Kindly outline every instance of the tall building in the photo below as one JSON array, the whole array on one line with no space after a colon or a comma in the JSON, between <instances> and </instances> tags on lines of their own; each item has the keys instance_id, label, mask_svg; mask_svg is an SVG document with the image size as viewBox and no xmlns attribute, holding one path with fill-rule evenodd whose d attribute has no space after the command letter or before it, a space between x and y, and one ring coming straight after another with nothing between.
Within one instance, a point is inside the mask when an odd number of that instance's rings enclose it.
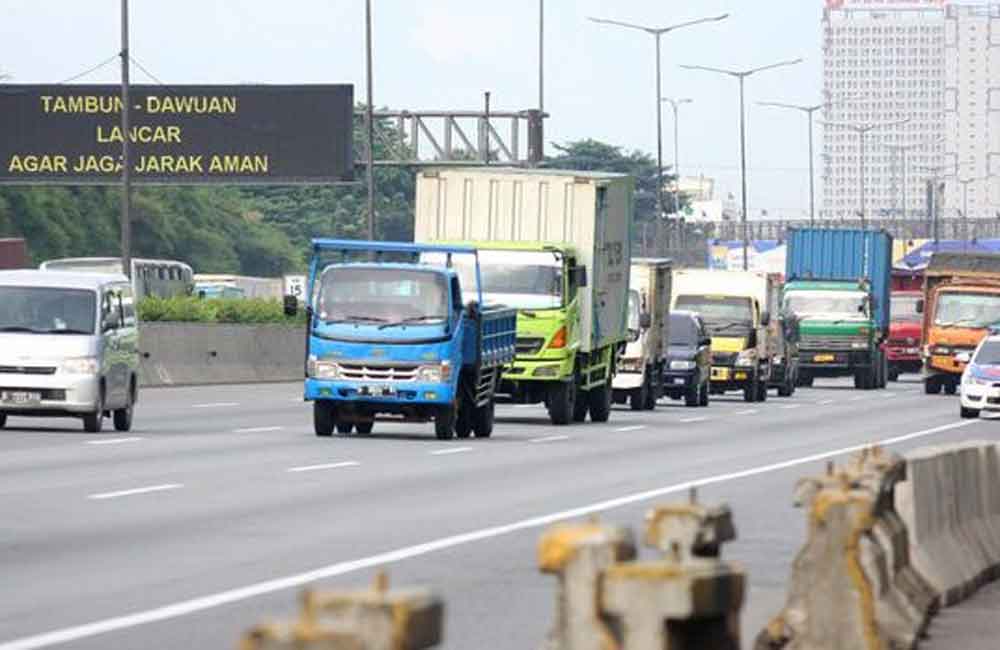
<instances>
[{"instance_id":1,"label":"tall building","mask_svg":"<svg viewBox=\"0 0 1000 650\"><path fill-rule=\"evenodd\" d=\"M945 48L946 70L945 103L945 165L952 177L946 180L945 215L953 216L967 212L968 218L992 218L1000 211L1000 4L968 4L950 3L945 10Z\"/></svg>"},{"instance_id":2,"label":"tall building","mask_svg":"<svg viewBox=\"0 0 1000 650\"><path fill-rule=\"evenodd\" d=\"M944 0L826 0L823 22L824 74L824 100L828 105L824 112L821 216L828 219L855 218L863 210L867 218L918 217L926 214L925 185L928 176L939 174L945 158L945 42L946 10ZM859 134L853 127L872 127L865 135ZM861 155L861 137L865 137L863 162ZM860 184L863 163L865 186Z\"/></svg>"}]
</instances>

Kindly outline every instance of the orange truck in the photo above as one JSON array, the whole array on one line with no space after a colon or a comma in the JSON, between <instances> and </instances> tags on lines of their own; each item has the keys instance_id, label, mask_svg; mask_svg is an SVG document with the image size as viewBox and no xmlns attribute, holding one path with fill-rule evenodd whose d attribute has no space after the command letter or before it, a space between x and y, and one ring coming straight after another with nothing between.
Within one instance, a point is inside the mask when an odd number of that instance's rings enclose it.
<instances>
[{"instance_id":1,"label":"orange truck","mask_svg":"<svg viewBox=\"0 0 1000 650\"><path fill-rule=\"evenodd\" d=\"M956 393L965 367L975 348L994 326L1000 326L1000 255L976 252L935 253L926 269L923 298L917 309L923 313L922 353L924 362L924 385L926 394Z\"/></svg>"}]
</instances>

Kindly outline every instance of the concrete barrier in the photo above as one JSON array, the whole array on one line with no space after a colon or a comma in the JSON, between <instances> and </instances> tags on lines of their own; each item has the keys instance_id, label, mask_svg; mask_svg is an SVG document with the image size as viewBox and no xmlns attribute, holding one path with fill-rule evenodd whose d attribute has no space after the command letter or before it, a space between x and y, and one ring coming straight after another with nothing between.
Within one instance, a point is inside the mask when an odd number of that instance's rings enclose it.
<instances>
[{"instance_id":1,"label":"concrete barrier","mask_svg":"<svg viewBox=\"0 0 1000 650\"><path fill-rule=\"evenodd\" d=\"M140 385L145 387L293 381L302 380L304 376L305 333L302 327L268 324L252 325L201 324L191 323L143 323L140 332Z\"/></svg>"},{"instance_id":2,"label":"concrete barrier","mask_svg":"<svg viewBox=\"0 0 1000 650\"><path fill-rule=\"evenodd\" d=\"M371 590L320 593L309 590L304 592L299 620L290 623L257 625L241 639L240 650L421 650L437 646L443 640L443 603L437 596L424 589L389 590L387 578L380 574Z\"/></svg>"}]
</instances>

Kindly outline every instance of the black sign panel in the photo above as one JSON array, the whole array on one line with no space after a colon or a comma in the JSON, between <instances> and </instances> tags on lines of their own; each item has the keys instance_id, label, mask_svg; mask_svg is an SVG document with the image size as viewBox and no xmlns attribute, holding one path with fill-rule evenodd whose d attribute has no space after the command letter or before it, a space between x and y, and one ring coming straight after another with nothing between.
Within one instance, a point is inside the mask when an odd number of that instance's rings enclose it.
<instances>
[{"instance_id":1,"label":"black sign panel","mask_svg":"<svg viewBox=\"0 0 1000 650\"><path fill-rule=\"evenodd\" d=\"M347 182L353 180L353 86L345 85L269 86L132 86L130 93L130 158L135 183L237 183L270 184ZM122 144L120 86L107 85L1 85L0 90L0 183L38 183L109 184L120 180Z\"/></svg>"}]
</instances>

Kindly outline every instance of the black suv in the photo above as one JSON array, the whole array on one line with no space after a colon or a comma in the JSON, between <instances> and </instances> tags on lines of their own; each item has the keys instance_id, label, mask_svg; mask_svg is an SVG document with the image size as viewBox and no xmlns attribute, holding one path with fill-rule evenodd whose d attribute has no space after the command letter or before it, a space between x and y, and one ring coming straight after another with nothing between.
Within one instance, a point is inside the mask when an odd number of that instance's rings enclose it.
<instances>
[{"instance_id":1,"label":"black suv","mask_svg":"<svg viewBox=\"0 0 1000 650\"><path fill-rule=\"evenodd\" d=\"M711 340L700 317L695 312L675 311L670 314L669 331L669 348L665 365L663 385L665 394L674 400L684 399L687 407L708 407L711 370Z\"/></svg>"}]
</instances>

